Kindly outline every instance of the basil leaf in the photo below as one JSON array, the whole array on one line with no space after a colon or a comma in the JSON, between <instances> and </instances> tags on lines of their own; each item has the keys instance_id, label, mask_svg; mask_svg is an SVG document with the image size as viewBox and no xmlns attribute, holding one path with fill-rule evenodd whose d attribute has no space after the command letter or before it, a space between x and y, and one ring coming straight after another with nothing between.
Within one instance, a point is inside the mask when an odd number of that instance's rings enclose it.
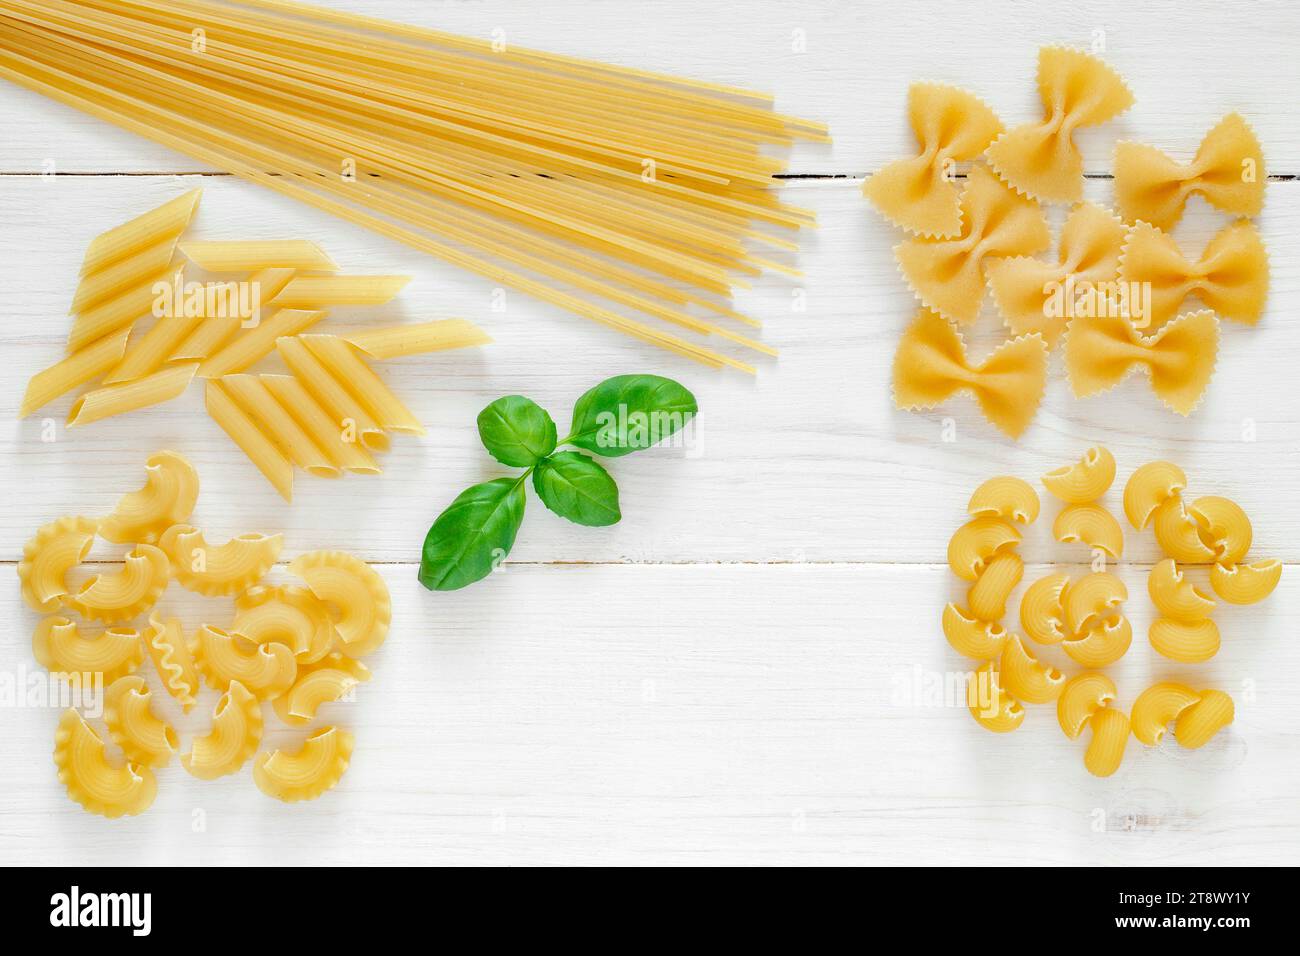
<instances>
[{"instance_id":1,"label":"basil leaf","mask_svg":"<svg viewBox=\"0 0 1300 956\"><path fill-rule=\"evenodd\" d=\"M623 375L606 380L585 393L575 405L569 443L601 456L619 457L653 445L679 431L699 411L695 398L684 386L670 379L653 375Z\"/></svg>"},{"instance_id":2,"label":"basil leaf","mask_svg":"<svg viewBox=\"0 0 1300 956\"><path fill-rule=\"evenodd\" d=\"M486 577L511 550L524 515L526 496L522 482L513 478L502 478L473 486L462 492L434 522L425 539L418 578L421 584L431 590L453 590L462 588Z\"/></svg>"},{"instance_id":3,"label":"basil leaf","mask_svg":"<svg viewBox=\"0 0 1300 956\"><path fill-rule=\"evenodd\" d=\"M546 507L558 515L580 525L597 527L615 524L621 519L616 482L607 471L590 456L570 451L559 453L539 463L533 474L534 487Z\"/></svg>"},{"instance_id":4,"label":"basil leaf","mask_svg":"<svg viewBox=\"0 0 1300 956\"><path fill-rule=\"evenodd\" d=\"M530 467L555 450L557 434L556 425L547 412L531 400L522 396L512 395L495 400L480 412L477 421L480 438L488 452L502 464L518 467Z\"/></svg>"}]
</instances>

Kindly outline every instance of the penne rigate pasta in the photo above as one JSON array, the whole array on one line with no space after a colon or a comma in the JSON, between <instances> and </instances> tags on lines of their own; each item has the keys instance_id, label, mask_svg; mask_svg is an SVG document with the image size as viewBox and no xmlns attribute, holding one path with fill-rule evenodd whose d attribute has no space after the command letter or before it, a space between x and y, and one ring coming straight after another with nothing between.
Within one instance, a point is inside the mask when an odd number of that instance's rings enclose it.
<instances>
[{"instance_id":1,"label":"penne rigate pasta","mask_svg":"<svg viewBox=\"0 0 1300 956\"><path fill-rule=\"evenodd\" d=\"M138 380L161 369L176 346L183 340L202 322L202 317L160 316L148 332L134 340L123 359L104 379L104 384L109 385Z\"/></svg>"},{"instance_id":2,"label":"penne rigate pasta","mask_svg":"<svg viewBox=\"0 0 1300 956\"><path fill-rule=\"evenodd\" d=\"M460 319L447 319L417 324L393 326L346 333L340 336L370 358L381 360L448 349L454 349L490 343L491 339L486 333L473 323Z\"/></svg>"},{"instance_id":3,"label":"penne rigate pasta","mask_svg":"<svg viewBox=\"0 0 1300 956\"><path fill-rule=\"evenodd\" d=\"M177 237L173 235L162 239L124 259L97 272L83 277L74 294L70 314L79 314L114 297L118 293L137 286L149 277L166 271L172 260Z\"/></svg>"},{"instance_id":4,"label":"penne rigate pasta","mask_svg":"<svg viewBox=\"0 0 1300 956\"><path fill-rule=\"evenodd\" d=\"M252 365L275 349L277 337L296 335L320 320L327 314L322 311L309 311L281 309L275 315L235 338L219 351L202 362L198 368L197 376L211 379L242 371Z\"/></svg>"},{"instance_id":5,"label":"penne rigate pasta","mask_svg":"<svg viewBox=\"0 0 1300 956\"><path fill-rule=\"evenodd\" d=\"M298 337L339 383L343 384L380 426L383 430L411 434L425 434L425 429L418 419L367 364L359 358L351 345L338 336L311 334Z\"/></svg>"},{"instance_id":6,"label":"penne rigate pasta","mask_svg":"<svg viewBox=\"0 0 1300 956\"><path fill-rule=\"evenodd\" d=\"M88 275L99 271L140 251L167 236L179 236L189 224L199 204L202 190L193 189L148 212L134 218L97 236L88 247L82 263L81 274Z\"/></svg>"},{"instance_id":7,"label":"penne rigate pasta","mask_svg":"<svg viewBox=\"0 0 1300 956\"><path fill-rule=\"evenodd\" d=\"M281 357L296 377L331 416L346 439L354 434L354 440L371 449L383 451L388 449L390 442L383 430L358 401L329 371L297 337L281 337L275 345Z\"/></svg>"},{"instance_id":8,"label":"penne rigate pasta","mask_svg":"<svg viewBox=\"0 0 1300 956\"><path fill-rule=\"evenodd\" d=\"M209 316L169 355L168 362L202 361L224 348L252 316L237 310L235 314ZM270 268L254 273L246 282L257 291L256 300L260 311L261 304L274 297L295 274L295 270L287 268Z\"/></svg>"},{"instance_id":9,"label":"penne rigate pasta","mask_svg":"<svg viewBox=\"0 0 1300 956\"><path fill-rule=\"evenodd\" d=\"M230 396L276 445L285 452L295 465L318 477L339 477L342 470L313 439L298 421L276 399L261 377L248 374L236 374L217 380Z\"/></svg>"},{"instance_id":10,"label":"penne rigate pasta","mask_svg":"<svg viewBox=\"0 0 1300 956\"><path fill-rule=\"evenodd\" d=\"M375 460L358 440L346 440L345 430L316 400L300 381L292 376L276 375L260 375L260 379L277 401L303 428L334 463L348 472L364 474L380 474L381 470Z\"/></svg>"},{"instance_id":11,"label":"penne rigate pasta","mask_svg":"<svg viewBox=\"0 0 1300 956\"><path fill-rule=\"evenodd\" d=\"M274 268L284 268L313 272L337 272L337 265L317 244L308 240L237 240L233 241L188 241L180 244L180 253L204 270L217 273L234 272L248 272Z\"/></svg>"},{"instance_id":12,"label":"penne rigate pasta","mask_svg":"<svg viewBox=\"0 0 1300 956\"><path fill-rule=\"evenodd\" d=\"M24 418L64 394L95 379L118 365L125 353L130 330L125 328L71 354L59 362L32 376L28 383L19 411L19 417Z\"/></svg>"},{"instance_id":13,"label":"penne rigate pasta","mask_svg":"<svg viewBox=\"0 0 1300 956\"><path fill-rule=\"evenodd\" d=\"M146 278L136 285L105 302L77 315L74 319L68 338L67 349L68 353L75 353L106 336L123 329L129 329L136 321L152 313L157 299L156 285L167 279L168 269L164 269Z\"/></svg>"},{"instance_id":14,"label":"penne rigate pasta","mask_svg":"<svg viewBox=\"0 0 1300 956\"><path fill-rule=\"evenodd\" d=\"M314 309L329 306L364 305L380 305L391 301L410 281L411 276L295 276L275 298L272 303L280 309Z\"/></svg>"},{"instance_id":15,"label":"penne rigate pasta","mask_svg":"<svg viewBox=\"0 0 1300 956\"><path fill-rule=\"evenodd\" d=\"M277 446L264 435L257 425L238 405L218 380L208 380L205 397L208 414L246 454L253 463L272 484L286 501L292 501L293 475L293 466Z\"/></svg>"},{"instance_id":16,"label":"penne rigate pasta","mask_svg":"<svg viewBox=\"0 0 1300 956\"><path fill-rule=\"evenodd\" d=\"M103 387L80 396L73 405L67 420L68 427L84 425L123 413L163 403L177 397L184 392L195 375L198 366L192 363L167 368L131 382Z\"/></svg>"}]
</instances>

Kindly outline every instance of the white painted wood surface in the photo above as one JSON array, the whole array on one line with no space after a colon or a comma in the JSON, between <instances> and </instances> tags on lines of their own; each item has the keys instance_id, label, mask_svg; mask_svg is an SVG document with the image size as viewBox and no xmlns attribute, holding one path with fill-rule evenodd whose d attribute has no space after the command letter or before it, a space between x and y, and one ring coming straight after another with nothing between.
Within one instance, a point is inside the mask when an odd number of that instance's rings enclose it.
<instances>
[{"instance_id":1,"label":"white painted wood surface","mask_svg":"<svg viewBox=\"0 0 1300 956\"><path fill-rule=\"evenodd\" d=\"M332 4L482 36L501 26L513 42L774 90L780 109L830 121L836 147L796 151L795 171L844 177L791 184L790 197L816 209L823 225L804 247L801 284L770 277L740 299L783 353L753 380L708 372L518 295L493 313L490 284L155 147L14 87L0 86L0 263L0 420L4 428L0 558L11 570L34 527L62 513L101 513L139 481L144 457L165 446L190 456L204 480L197 519L216 538L250 529L285 530L288 556L314 547L344 547L382 565L394 595L394 629L357 701L332 710L357 733L356 760L340 789L314 804L282 808L258 794L248 776L206 785L173 766L161 774L158 804L142 818L112 823L85 815L62 795L49 755L56 710L0 706L8 747L0 787L0 862L891 863L1295 863L1300 857L1300 771L1290 719L1300 596L1300 518L1293 503L1300 446L1300 333L1288 307L1300 285L1300 174L1294 105L1300 92L1300 12L1280 2L1227 13L1211 3L921 4L644 3L334 0ZM1092 43L1097 29L1139 102L1119 124L1080 135L1091 172L1103 178L1115 138L1142 138L1187 156L1223 111L1241 109L1260 133L1273 177L1260 225L1272 259L1271 308L1258 328L1228 327L1207 402L1187 421L1163 411L1139 377L1098 400L1071 399L1057 368L1040 416L1018 444L989 429L966 399L926 416L891 409L888 364L913 307L889 251L898 238L860 199L861 177L910 146L902 104L910 80L939 77L977 89L1012 123L1037 111L1032 65L1040 42ZM60 355L76 268L89 237L196 183L206 188L196 237L315 237L346 267L415 275L392 308L338 313L339 323L465 316L497 338L484 350L394 361L384 373L430 428L427 438L397 438L380 479L299 480L296 503L287 507L203 413L197 391L170 405L41 441L41 419L15 420L26 377ZM1266 604L1221 612L1225 650L1199 669L1168 665L1146 646L1145 570L1157 554L1149 535L1130 534L1124 567L1137 641L1115 673L1125 702L1160 676L1226 689L1238 699L1238 722L1201 752L1131 747L1123 770L1102 782L1082 771L1082 744L1062 738L1050 708L1034 708L1022 731L1002 738L982 732L953 702L917 700L913 688L966 669L938 633L939 608L962 592L942 560L971 488L994 472L1036 476L1100 441L1116 452L1123 478L1141 461L1166 456L1186 466L1197 492L1232 495L1255 519L1255 554L1287 560L1283 584ZM413 578L424 528L460 488L497 473L472 432L475 412L501 393L528 393L563 419L582 390L609 374L643 370L677 376L696 391L703 409L696 444L615 461L625 517L615 529L576 529L532 503L512 561L487 583L450 595L423 592ZM29 613L13 587L1 590L0 668L15 680L32 673ZM1037 527L1023 549L1032 581L1049 561L1081 559ZM1222 220L1197 200L1175 235L1196 251ZM173 588L165 601L192 626L229 612ZM998 335L990 306L971 346L991 347ZM186 737L204 726L199 710L181 722ZM1111 184L1098 177L1088 189L1106 201ZM68 398L47 411L61 422Z\"/></svg>"}]
</instances>

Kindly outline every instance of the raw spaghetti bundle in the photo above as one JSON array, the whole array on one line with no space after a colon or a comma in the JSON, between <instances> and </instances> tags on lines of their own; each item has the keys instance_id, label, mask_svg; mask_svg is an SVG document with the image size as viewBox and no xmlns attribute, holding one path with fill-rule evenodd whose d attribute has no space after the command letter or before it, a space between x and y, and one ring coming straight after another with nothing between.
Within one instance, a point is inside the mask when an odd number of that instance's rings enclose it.
<instances>
[{"instance_id":1,"label":"raw spaghetti bundle","mask_svg":"<svg viewBox=\"0 0 1300 956\"><path fill-rule=\"evenodd\" d=\"M753 370L749 364L664 327L661 322L771 355L771 348L718 322L757 324L731 308L731 289L767 269L798 275L778 257L797 248L788 234L813 224L812 214L783 203L772 192L783 163L763 150L801 138L826 140L824 126L776 114L767 97L741 90L524 49L282 0L0 0L0 76L508 286L708 365Z\"/></svg>"}]
</instances>

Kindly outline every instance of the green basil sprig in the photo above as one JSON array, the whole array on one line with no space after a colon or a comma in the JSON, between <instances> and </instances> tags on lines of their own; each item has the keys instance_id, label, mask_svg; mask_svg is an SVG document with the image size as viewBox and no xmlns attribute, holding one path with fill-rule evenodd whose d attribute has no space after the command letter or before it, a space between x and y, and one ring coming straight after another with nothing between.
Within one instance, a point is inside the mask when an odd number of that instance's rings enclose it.
<instances>
[{"instance_id":1,"label":"green basil sprig","mask_svg":"<svg viewBox=\"0 0 1300 956\"><path fill-rule=\"evenodd\" d=\"M672 380L653 375L624 375L605 380L578 398L568 436L558 441L556 425L546 410L521 395L506 396L491 403L477 416L479 435L487 451L502 464L527 469L516 477L499 478L465 489L435 521L425 538L418 580L429 590L456 590L483 579L510 553L525 513L526 481L531 474L533 489L549 510L575 523L595 527L613 525L621 519L618 489L613 477L591 454L613 459L656 444L683 428L699 411L695 398L684 386ZM567 444L582 450L556 451Z\"/></svg>"}]
</instances>

